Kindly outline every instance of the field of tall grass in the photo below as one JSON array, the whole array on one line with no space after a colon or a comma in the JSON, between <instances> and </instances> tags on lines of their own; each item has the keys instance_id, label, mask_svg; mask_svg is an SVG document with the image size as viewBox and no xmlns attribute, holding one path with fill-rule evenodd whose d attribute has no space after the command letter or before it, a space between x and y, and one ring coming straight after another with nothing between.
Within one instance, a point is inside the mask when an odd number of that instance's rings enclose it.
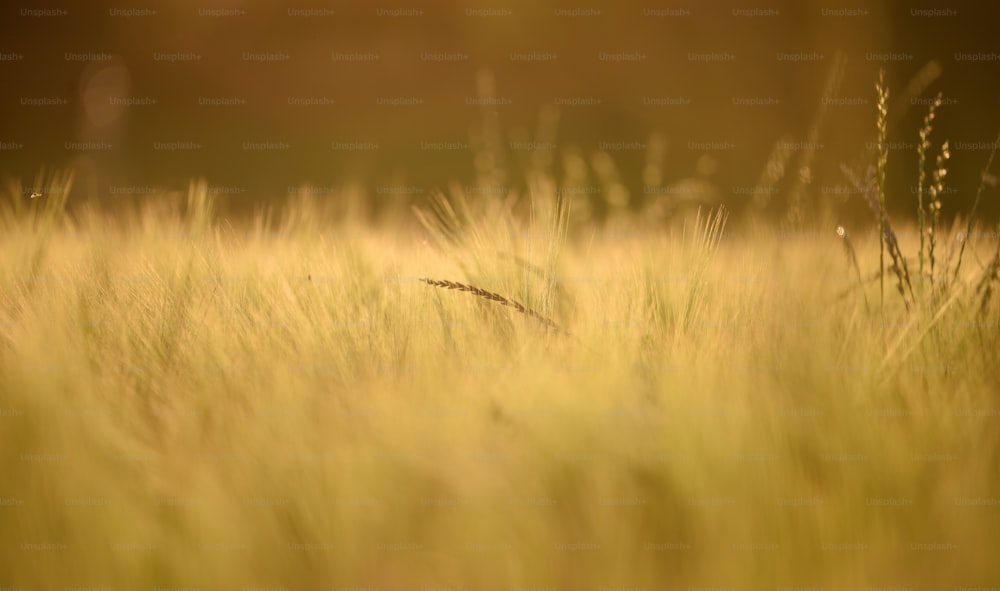
<instances>
[{"instance_id":1,"label":"field of tall grass","mask_svg":"<svg viewBox=\"0 0 1000 591\"><path fill-rule=\"evenodd\" d=\"M570 202L542 178L520 201L442 196L416 214L422 224L369 226L349 218L331 218L307 198L241 226L217 214L205 184L192 183L185 207L150 206L111 219L92 209L65 210L67 176L50 181L55 190L30 197L14 186L0 214L0 589L555 591L687 589L998 589L1000 577L1000 304L994 294L1000 269L997 232L976 221L947 230L937 214L948 145L919 154L933 172L921 184L917 225L891 224L885 215L884 162L879 158L864 191L875 214L875 229L761 223L706 208L672 225L640 218L602 226L574 223Z\"/></svg>"},{"instance_id":2,"label":"field of tall grass","mask_svg":"<svg viewBox=\"0 0 1000 591\"><path fill-rule=\"evenodd\" d=\"M835 232L785 232L726 221L725 212L703 212L680 227L573 232L555 194L536 193L531 217L523 220L489 207L427 214L432 232L371 231L343 223L324 226L319 214L300 203L272 222L238 230L214 217L204 186L193 185L185 214L146 214L112 222L95 214L63 215L59 201L21 200L4 214L0 256L0 587L6 589L754 589L995 588L1000 576L999 307L975 290L996 239L970 241L966 270L947 291L917 299L909 312L892 289L880 307L878 281L859 279ZM864 272L878 268L878 235L861 235L851 242ZM424 279L458 281L518 302L538 317L470 292L430 285Z\"/></svg>"}]
</instances>

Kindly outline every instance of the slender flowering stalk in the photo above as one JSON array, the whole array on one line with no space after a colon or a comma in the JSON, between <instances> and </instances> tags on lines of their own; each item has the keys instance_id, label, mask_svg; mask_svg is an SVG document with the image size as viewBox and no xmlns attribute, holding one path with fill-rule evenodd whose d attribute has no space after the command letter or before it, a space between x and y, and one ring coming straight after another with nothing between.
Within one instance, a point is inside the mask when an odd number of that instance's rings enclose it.
<instances>
[{"instance_id":1,"label":"slender flowering stalk","mask_svg":"<svg viewBox=\"0 0 1000 591\"><path fill-rule=\"evenodd\" d=\"M932 128L937 108L942 104L942 94L938 93L928 110L919 133L919 143L917 147L918 161L918 183L917 188L918 204L919 260L919 275L923 278L924 272L926 224L926 209L924 203L924 194L927 190L925 166L927 153L931 146L929 138Z\"/></svg>"},{"instance_id":2,"label":"slender flowering stalk","mask_svg":"<svg viewBox=\"0 0 1000 591\"><path fill-rule=\"evenodd\" d=\"M935 169L932 175L932 182L929 195L930 201L928 205L931 213L931 222L928 231L929 237L928 250L931 286L934 285L936 236L940 218L941 202L941 196L944 190L944 178L947 173L947 162L950 157L949 144L945 140L936 159Z\"/></svg>"},{"instance_id":3,"label":"slender flowering stalk","mask_svg":"<svg viewBox=\"0 0 1000 591\"><path fill-rule=\"evenodd\" d=\"M877 97L877 129L878 133L877 184L878 201L879 205L880 267L879 273L880 279L880 290L881 304L884 309L884 276L886 243L885 230L887 224L886 219L886 171L888 156L887 131L887 108L889 92L885 82L885 70L880 70L879 79L876 85Z\"/></svg>"},{"instance_id":4,"label":"slender flowering stalk","mask_svg":"<svg viewBox=\"0 0 1000 591\"><path fill-rule=\"evenodd\" d=\"M969 214L965 232L962 236L958 257L955 267L952 281L954 282L958 280L964 252L972 233L972 224L982 196L983 191L988 182L995 186L995 180L989 172L992 166L997 150L997 146L1000 145L1000 135L999 133L994 143L986 164L982 172L981 178L972 207Z\"/></svg>"}]
</instances>

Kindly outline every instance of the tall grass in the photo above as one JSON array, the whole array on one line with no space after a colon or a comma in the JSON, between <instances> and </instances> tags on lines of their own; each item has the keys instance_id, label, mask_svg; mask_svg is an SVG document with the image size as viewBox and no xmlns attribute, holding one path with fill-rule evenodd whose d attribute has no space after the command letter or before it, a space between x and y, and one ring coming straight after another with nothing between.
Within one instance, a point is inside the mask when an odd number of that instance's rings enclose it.
<instances>
[{"instance_id":1,"label":"tall grass","mask_svg":"<svg viewBox=\"0 0 1000 591\"><path fill-rule=\"evenodd\" d=\"M433 240L313 219L309 230L288 222L233 229L214 216L203 185L194 184L186 212L116 223L89 212L71 218L53 209L47 233L23 210L4 214L0 251L0 584L5 588L563 589L805 587L829 588L978 586L997 580L997 415L1000 308L958 298L932 323L913 325L866 313L862 299L832 297L857 279L825 240L777 231L748 244L722 211L702 216L677 233L659 230L565 232L555 191L537 189L535 223L523 221L502 205L451 205L450 230ZM552 339L536 322L493 301L436 290L417 281L422 276L456 278L527 305L577 337ZM854 244L861 268L875 268L875 240L861 236ZM989 256L992 246L977 241L969 252ZM302 212L287 211L281 219L302 220Z\"/></svg>"},{"instance_id":2,"label":"tall grass","mask_svg":"<svg viewBox=\"0 0 1000 591\"><path fill-rule=\"evenodd\" d=\"M849 264L826 237L804 233L808 179L794 182L781 229L704 208L673 227L631 210L615 164L606 153L591 159L605 195L608 225L554 184L551 159L534 154L526 193L468 199L456 185L412 212L418 224L397 232L366 225L351 215L363 196L348 188L337 206L325 207L308 197L262 212L245 228L224 220L204 181L191 183L185 203L165 208L154 200L130 217L108 218L86 208L66 214L69 175L41 175L30 188L11 186L0 216L0 589L150 589L505 590L974 588L995 584L998 497L1000 304L991 296L1000 277L1000 244L973 214L989 177L990 157L953 266L937 247L954 239L939 216L949 149L941 143L926 188L935 105L920 127L917 229L889 221L888 144L892 110L884 77L877 83L876 155L864 178L845 167L875 217L877 236L838 230ZM495 110L486 109L475 137L476 188L503 186L501 131ZM758 208L763 208L793 157L779 145L761 176ZM565 154L562 188L586 185L585 157ZM940 71L932 61L894 103L921 92ZM663 186L662 152L647 165L650 186ZM832 96L845 62L836 58L823 96ZM491 74L477 78L481 97L496 93ZM893 273L900 298L884 295L886 267ZM556 137L554 114L549 111L539 137ZM912 279L904 253L916 248L919 273ZM814 166L815 149L796 156L801 169ZM815 146L825 108L806 137ZM880 307L869 305L878 278Z\"/></svg>"},{"instance_id":3,"label":"tall grass","mask_svg":"<svg viewBox=\"0 0 1000 591\"><path fill-rule=\"evenodd\" d=\"M950 234L944 232L941 221L942 201L951 153L948 140L943 141L936 156L929 184L927 180L926 161L932 145L930 139L937 110L942 102L940 92L930 105L918 133L917 154L917 194L916 211L918 243L917 248L918 273L915 290L909 271L909 266L887 212L888 122L889 118L888 103L889 91L884 79L884 71L880 71L876 92L877 131L875 165L870 166L864 183L851 168L842 163L841 168L874 213L879 230L879 267L876 275L879 280L880 308L884 314L886 305L884 290L885 252L889 253L900 296L907 312L911 311L911 301L920 304L920 310L932 324L936 323L947 308L955 303L966 287L966 282L960 274L965 250L974 234L975 218L985 187L997 185L990 171L1000 140L1000 134L985 163L971 208L964 220L964 231L956 232L963 220L955 219ZM980 274L977 290L981 298L981 309L985 310L995 272L992 261ZM864 282L844 226L838 226L837 231L848 251L849 259L857 273L859 285L863 288ZM952 243L947 258L943 261L937 247L943 236ZM948 269L956 250L958 254L953 265ZM933 70L927 76L937 76ZM922 85L911 82L911 87Z\"/></svg>"}]
</instances>

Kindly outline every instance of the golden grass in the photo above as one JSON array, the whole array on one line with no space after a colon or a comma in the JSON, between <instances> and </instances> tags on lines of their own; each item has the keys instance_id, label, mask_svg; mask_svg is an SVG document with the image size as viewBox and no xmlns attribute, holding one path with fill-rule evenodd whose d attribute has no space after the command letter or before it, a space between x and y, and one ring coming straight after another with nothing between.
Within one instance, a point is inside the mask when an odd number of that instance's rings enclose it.
<instances>
[{"instance_id":1,"label":"golden grass","mask_svg":"<svg viewBox=\"0 0 1000 591\"><path fill-rule=\"evenodd\" d=\"M28 229L8 220L0 246L0 582L3 588L559 589L972 587L997 584L1000 528L998 304L981 310L970 288L995 245L975 242L953 298L910 312L888 296L884 313L868 314L864 298L875 293L844 260L835 232L747 235L713 215L675 234L652 228L567 236L556 253L550 247L559 234L509 218L472 219L470 254L356 226L242 232L212 223L196 211L193 216L116 225L90 216ZM474 297L442 297L417 281L426 276L458 277L491 293L515 294L578 338L539 329L537 320ZM860 268L877 269L877 237L854 236ZM518 260L555 272L548 284Z\"/></svg>"}]
</instances>

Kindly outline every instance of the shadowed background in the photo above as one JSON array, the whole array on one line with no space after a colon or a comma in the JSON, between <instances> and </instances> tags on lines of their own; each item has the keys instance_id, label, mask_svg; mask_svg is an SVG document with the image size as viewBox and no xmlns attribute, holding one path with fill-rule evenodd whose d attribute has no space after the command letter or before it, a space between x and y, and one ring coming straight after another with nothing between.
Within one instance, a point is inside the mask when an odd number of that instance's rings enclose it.
<instances>
[{"instance_id":1,"label":"shadowed background","mask_svg":"<svg viewBox=\"0 0 1000 591\"><path fill-rule=\"evenodd\" d=\"M0 172L21 182L26 193L40 167L73 167L78 173L72 202L94 197L112 209L125 200L185 187L191 177L204 177L232 213L298 193L305 184L332 200L347 182L360 186L370 208L421 199L452 181L481 194L522 190L528 170L542 170L565 184L568 179L598 217L611 207L642 208L661 197L725 204L739 212L750 200L776 142L784 141L791 151L765 199L772 216L785 213L789 185L806 181L801 196L806 208L824 202L867 216L860 198L851 199L840 163L864 170L866 142L874 141L874 83L882 67L896 102L892 105L891 208L901 212L913 211L916 132L929 100L940 90L946 99L936 122L934 144L950 137L954 153L945 211L967 211L998 127L996 79L999 58L991 33L1000 9L971 2L903 3L772 2L760 7L737 2L660 4L628 0L614 3L506 2L483 5L455 2L374 3L180 2L117 7L72 5L3 8L0 110ZM907 98L903 88L916 77L918 94ZM999 211L990 198L984 206L990 215Z\"/></svg>"}]
</instances>

